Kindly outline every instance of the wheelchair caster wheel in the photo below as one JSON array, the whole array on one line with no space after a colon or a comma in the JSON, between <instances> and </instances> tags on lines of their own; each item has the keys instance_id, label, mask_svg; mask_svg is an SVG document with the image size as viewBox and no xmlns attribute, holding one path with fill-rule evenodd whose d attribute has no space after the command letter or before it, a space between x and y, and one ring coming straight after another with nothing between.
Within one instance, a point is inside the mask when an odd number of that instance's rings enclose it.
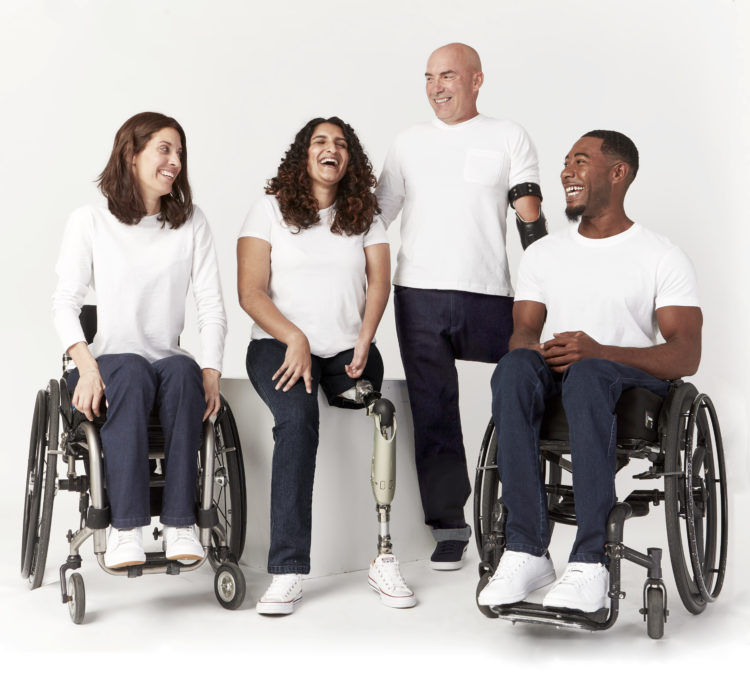
<instances>
[{"instance_id":1,"label":"wheelchair caster wheel","mask_svg":"<svg viewBox=\"0 0 750 681\"><path fill-rule=\"evenodd\" d=\"M481 576L477 586L476 593L477 598L482 590L485 588L493 574L488 570L484 572ZM493 619L499 616L491 610L489 606L483 606L476 603L480 611L485 617Z\"/></svg>"},{"instance_id":2,"label":"wheelchair caster wheel","mask_svg":"<svg viewBox=\"0 0 750 681\"><path fill-rule=\"evenodd\" d=\"M80 624L83 622L85 613L85 590L82 576L78 573L72 573L69 578L68 583L68 605L70 617L75 624Z\"/></svg>"},{"instance_id":3,"label":"wheelchair caster wheel","mask_svg":"<svg viewBox=\"0 0 750 681\"><path fill-rule=\"evenodd\" d=\"M646 619L648 636L653 639L659 639L663 636L665 619L664 594L662 590L658 588L649 588L646 592Z\"/></svg>"},{"instance_id":4,"label":"wheelchair caster wheel","mask_svg":"<svg viewBox=\"0 0 750 681\"><path fill-rule=\"evenodd\" d=\"M228 562L221 565L216 572L214 582L215 595L220 605L225 608L230 610L234 610L240 607L244 600L246 589L246 584L244 575L237 564Z\"/></svg>"}]
</instances>

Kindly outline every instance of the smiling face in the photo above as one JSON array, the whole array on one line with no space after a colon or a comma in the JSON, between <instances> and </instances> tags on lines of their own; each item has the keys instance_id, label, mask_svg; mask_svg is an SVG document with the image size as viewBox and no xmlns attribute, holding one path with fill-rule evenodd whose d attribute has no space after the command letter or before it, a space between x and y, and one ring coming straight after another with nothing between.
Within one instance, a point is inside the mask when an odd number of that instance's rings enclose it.
<instances>
[{"instance_id":1,"label":"smiling face","mask_svg":"<svg viewBox=\"0 0 750 681\"><path fill-rule=\"evenodd\" d=\"M477 115L476 100L483 81L483 76L478 56L473 49L464 45L456 44L444 46L433 52L428 61L425 75L426 81L426 93L431 106L438 119L450 125L466 121Z\"/></svg>"},{"instance_id":2,"label":"smiling face","mask_svg":"<svg viewBox=\"0 0 750 681\"><path fill-rule=\"evenodd\" d=\"M308 149L307 162L307 171L312 183L313 194L317 188L329 189L336 187L346 172L349 160L348 145L341 127L325 122L318 125L313 131Z\"/></svg>"},{"instance_id":3,"label":"smiling face","mask_svg":"<svg viewBox=\"0 0 750 681\"><path fill-rule=\"evenodd\" d=\"M613 164L611 159L601 152L602 140L594 137L582 137L574 145L565 158L561 179L565 193L566 207L565 213L569 220L576 221L579 217L595 215L609 205L612 192L612 183L610 179L610 171L617 163Z\"/></svg>"},{"instance_id":4,"label":"smiling face","mask_svg":"<svg viewBox=\"0 0 750 681\"><path fill-rule=\"evenodd\" d=\"M150 206L157 205L157 211L160 198L170 193L174 182L182 168L181 157L183 151L180 135L176 129L167 127L163 128L152 134L144 148L133 157L133 172L139 188L142 200L148 211Z\"/></svg>"}]
</instances>

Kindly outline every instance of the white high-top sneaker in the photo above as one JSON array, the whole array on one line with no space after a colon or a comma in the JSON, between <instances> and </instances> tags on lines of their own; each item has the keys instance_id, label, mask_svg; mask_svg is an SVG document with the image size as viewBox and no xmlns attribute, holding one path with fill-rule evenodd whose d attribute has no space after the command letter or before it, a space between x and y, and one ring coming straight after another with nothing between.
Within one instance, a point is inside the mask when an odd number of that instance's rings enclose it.
<instances>
[{"instance_id":1,"label":"white high-top sneaker","mask_svg":"<svg viewBox=\"0 0 750 681\"><path fill-rule=\"evenodd\" d=\"M166 558L170 560L192 561L201 560L205 555L204 550L197 537L194 526L184 527L180 527L164 526L164 547Z\"/></svg>"}]
</instances>

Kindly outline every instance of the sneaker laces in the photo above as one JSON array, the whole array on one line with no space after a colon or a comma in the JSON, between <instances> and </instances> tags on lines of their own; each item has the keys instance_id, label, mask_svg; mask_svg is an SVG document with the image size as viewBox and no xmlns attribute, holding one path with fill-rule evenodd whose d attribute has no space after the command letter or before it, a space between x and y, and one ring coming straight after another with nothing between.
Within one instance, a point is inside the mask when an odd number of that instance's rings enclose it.
<instances>
[{"instance_id":1,"label":"sneaker laces","mask_svg":"<svg viewBox=\"0 0 750 681\"><path fill-rule=\"evenodd\" d=\"M598 575L598 571L592 567L592 569L584 569L584 568L568 566L558 584L560 585L567 584L575 586L583 585L596 579Z\"/></svg>"},{"instance_id":2,"label":"sneaker laces","mask_svg":"<svg viewBox=\"0 0 750 681\"><path fill-rule=\"evenodd\" d=\"M387 586L392 589L397 589L401 588L410 590L400 572L398 560L394 557L390 555L389 559L382 559L374 561L376 568Z\"/></svg>"},{"instance_id":3,"label":"sneaker laces","mask_svg":"<svg viewBox=\"0 0 750 681\"><path fill-rule=\"evenodd\" d=\"M193 540L195 539L195 535L192 527L188 526L189 527L175 527L175 538L178 540L184 539Z\"/></svg>"},{"instance_id":4,"label":"sneaker laces","mask_svg":"<svg viewBox=\"0 0 750 681\"><path fill-rule=\"evenodd\" d=\"M110 540L115 540L114 544L118 546L130 543L140 545L139 538L139 532L140 528L132 528L128 530L121 530L114 528L115 532L110 533Z\"/></svg>"},{"instance_id":5,"label":"sneaker laces","mask_svg":"<svg viewBox=\"0 0 750 681\"><path fill-rule=\"evenodd\" d=\"M492 576L490 581L504 580L512 577L529 562L530 555L518 552L506 551L501 558L499 565L495 572Z\"/></svg>"},{"instance_id":6,"label":"sneaker laces","mask_svg":"<svg viewBox=\"0 0 750 681\"><path fill-rule=\"evenodd\" d=\"M261 600L284 600L288 598L301 579L300 574L292 573L290 574L274 575L271 583Z\"/></svg>"}]
</instances>

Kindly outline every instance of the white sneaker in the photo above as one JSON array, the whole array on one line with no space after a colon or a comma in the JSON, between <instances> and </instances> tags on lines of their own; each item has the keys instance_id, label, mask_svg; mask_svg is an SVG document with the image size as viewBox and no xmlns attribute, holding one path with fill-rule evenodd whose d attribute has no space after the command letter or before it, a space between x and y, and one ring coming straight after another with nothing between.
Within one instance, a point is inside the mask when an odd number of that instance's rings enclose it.
<instances>
[{"instance_id":1,"label":"white sneaker","mask_svg":"<svg viewBox=\"0 0 750 681\"><path fill-rule=\"evenodd\" d=\"M532 592L554 581L555 577L554 565L549 557L545 556L538 557L527 553L506 550L502 555L495 572L486 586L477 597L478 604L484 606L494 606L515 603L523 600Z\"/></svg>"},{"instance_id":2,"label":"white sneaker","mask_svg":"<svg viewBox=\"0 0 750 681\"><path fill-rule=\"evenodd\" d=\"M291 614L295 606L302 598L302 574L293 573L293 574L275 574L270 585L264 594L258 601L256 605L256 611L260 614Z\"/></svg>"},{"instance_id":3,"label":"white sneaker","mask_svg":"<svg viewBox=\"0 0 750 681\"><path fill-rule=\"evenodd\" d=\"M185 527L180 527L164 526L164 549L167 560L195 561L203 559L205 552L197 537L195 530L193 526Z\"/></svg>"},{"instance_id":4,"label":"white sneaker","mask_svg":"<svg viewBox=\"0 0 750 681\"><path fill-rule=\"evenodd\" d=\"M606 607L608 596L608 580L609 574L607 568L600 563L591 563L571 562L567 567L562 577L548 593L543 600L543 606L547 607L564 608L586 612L593 612Z\"/></svg>"},{"instance_id":5,"label":"white sneaker","mask_svg":"<svg viewBox=\"0 0 750 681\"><path fill-rule=\"evenodd\" d=\"M407 608L415 606L417 601L413 592L406 584L400 572L398 560L392 554L380 554L371 564L369 569L368 582L371 589L379 594L381 602L389 607L400 608Z\"/></svg>"},{"instance_id":6,"label":"white sneaker","mask_svg":"<svg viewBox=\"0 0 750 681\"><path fill-rule=\"evenodd\" d=\"M119 530L111 526L108 536L106 550L104 556L104 565L109 568L118 568L144 564L146 560L142 537L142 528L138 527L127 530Z\"/></svg>"}]
</instances>

